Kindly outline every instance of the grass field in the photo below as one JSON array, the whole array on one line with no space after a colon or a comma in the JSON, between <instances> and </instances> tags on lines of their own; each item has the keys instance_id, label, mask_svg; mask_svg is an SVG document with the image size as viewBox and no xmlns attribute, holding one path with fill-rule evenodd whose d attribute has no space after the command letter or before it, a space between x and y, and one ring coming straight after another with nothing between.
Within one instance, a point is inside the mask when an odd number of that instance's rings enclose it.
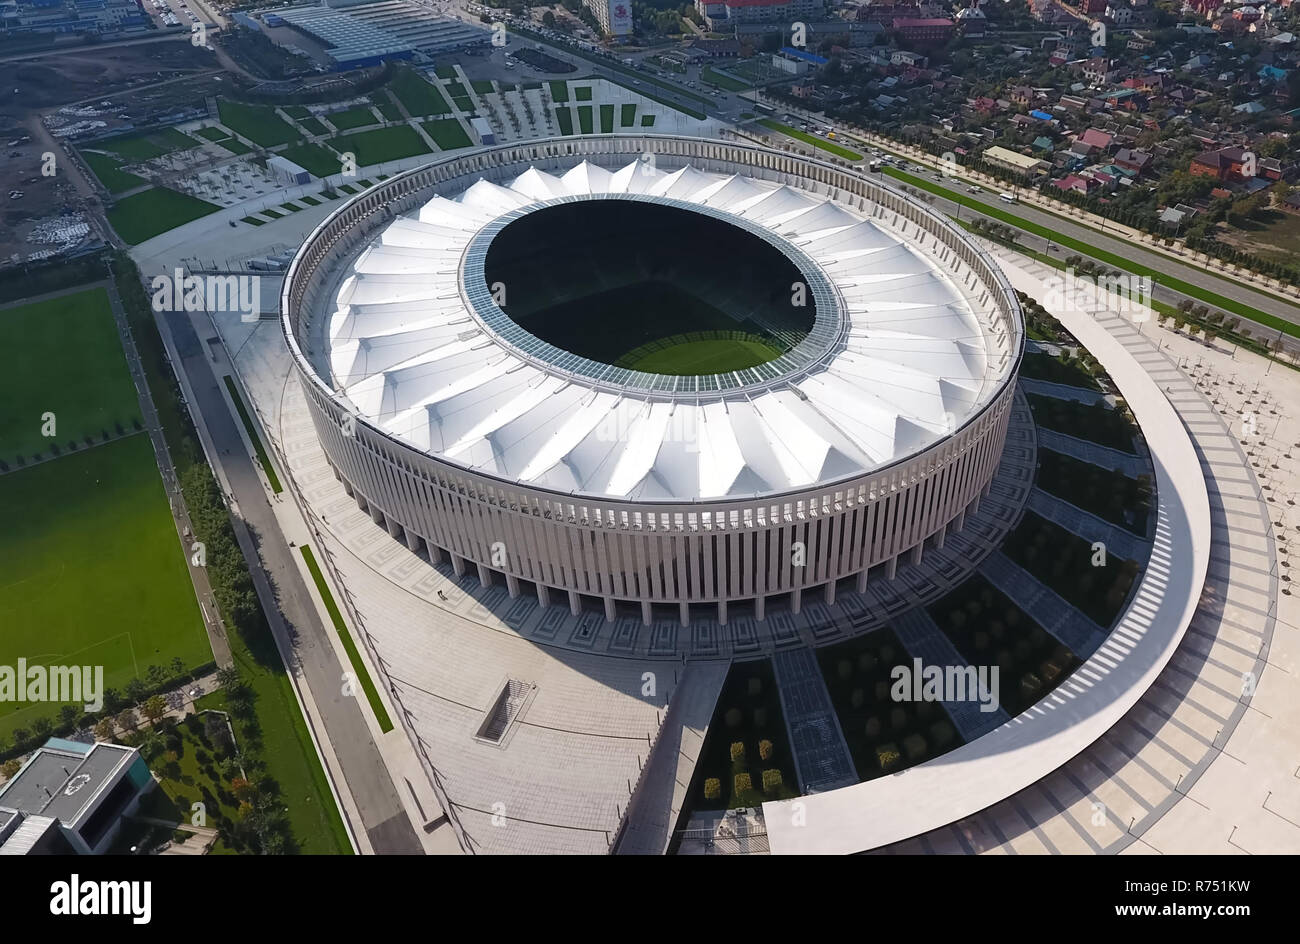
<instances>
[{"instance_id":1,"label":"grass field","mask_svg":"<svg viewBox=\"0 0 1300 944\"><path fill-rule=\"evenodd\" d=\"M181 225L221 209L216 205L167 188L154 187L120 200L108 213L109 221L120 237L128 244L135 245Z\"/></svg>"},{"instance_id":2,"label":"grass field","mask_svg":"<svg viewBox=\"0 0 1300 944\"><path fill-rule=\"evenodd\" d=\"M190 149L199 146L199 142L174 128L166 128L159 131L113 138L97 142L94 146L98 149L112 152L127 161L144 161L177 151Z\"/></svg>"},{"instance_id":3,"label":"grass field","mask_svg":"<svg viewBox=\"0 0 1300 944\"><path fill-rule=\"evenodd\" d=\"M568 107L564 107L556 109L556 116L560 130L563 135L571 135L574 133L572 113Z\"/></svg>"},{"instance_id":4,"label":"grass field","mask_svg":"<svg viewBox=\"0 0 1300 944\"><path fill-rule=\"evenodd\" d=\"M614 130L614 116L615 106L611 104L599 105L600 123L600 127L601 133L612 133Z\"/></svg>"},{"instance_id":5,"label":"grass field","mask_svg":"<svg viewBox=\"0 0 1300 944\"><path fill-rule=\"evenodd\" d=\"M82 151L81 155L94 174L110 193L117 194L148 184L145 179L120 169L122 162L113 156L90 151Z\"/></svg>"},{"instance_id":6,"label":"grass field","mask_svg":"<svg viewBox=\"0 0 1300 944\"><path fill-rule=\"evenodd\" d=\"M291 142L299 138L300 133L276 114L273 108L266 106L255 106L224 100L219 100L219 112L222 125L263 147L271 147Z\"/></svg>"},{"instance_id":7,"label":"grass field","mask_svg":"<svg viewBox=\"0 0 1300 944\"><path fill-rule=\"evenodd\" d=\"M238 155L246 154L251 152L253 148L232 137L217 143L221 147L233 154Z\"/></svg>"},{"instance_id":8,"label":"grass field","mask_svg":"<svg viewBox=\"0 0 1300 944\"><path fill-rule=\"evenodd\" d=\"M757 338L739 339L729 337L709 338L706 331L690 335L682 335L654 342L652 350L630 352L618 360L618 366L651 373L678 375L694 375L711 374L737 370L767 362L780 356L781 351Z\"/></svg>"},{"instance_id":9,"label":"grass field","mask_svg":"<svg viewBox=\"0 0 1300 944\"><path fill-rule=\"evenodd\" d=\"M574 95L576 101L592 101L593 95L593 91L591 86L578 86L573 89Z\"/></svg>"},{"instance_id":10,"label":"grass field","mask_svg":"<svg viewBox=\"0 0 1300 944\"><path fill-rule=\"evenodd\" d=\"M330 145L341 153L349 152L355 155L357 167L369 166L408 157L429 153L429 149L414 129L407 124L333 138Z\"/></svg>"},{"instance_id":11,"label":"grass field","mask_svg":"<svg viewBox=\"0 0 1300 944\"><path fill-rule=\"evenodd\" d=\"M707 84L719 87L729 91L740 91L750 88L749 83L736 79L710 68L705 68L701 74L701 80Z\"/></svg>"},{"instance_id":12,"label":"grass field","mask_svg":"<svg viewBox=\"0 0 1300 944\"><path fill-rule=\"evenodd\" d=\"M628 128L635 126L636 116L636 104L624 104L620 106L620 127Z\"/></svg>"},{"instance_id":13,"label":"grass field","mask_svg":"<svg viewBox=\"0 0 1300 944\"><path fill-rule=\"evenodd\" d=\"M0 621L6 662L22 655L32 662L104 666L104 684L119 691L151 665L166 666L177 656L191 669L211 660L212 656L148 436L140 434L0 477L0 598ZM0 702L0 734L8 736L41 715L56 715L58 704L19 706Z\"/></svg>"},{"instance_id":14,"label":"grass field","mask_svg":"<svg viewBox=\"0 0 1300 944\"><path fill-rule=\"evenodd\" d=\"M370 100L374 106L387 121L403 121L400 109L385 90L380 89L370 95Z\"/></svg>"},{"instance_id":15,"label":"grass field","mask_svg":"<svg viewBox=\"0 0 1300 944\"><path fill-rule=\"evenodd\" d=\"M361 106L331 113L326 116L327 120L337 128L344 131L358 128L371 126L380 123L373 111L368 107L359 107Z\"/></svg>"},{"instance_id":16,"label":"grass field","mask_svg":"<svg viewBox=\"0 0 1300 944\"><path fill-rule=\"evenodd\" d=\"M642 127L653 127L655 123L656 115L652 114L641 115L640 123Z\"/></svg>"},{"instance_id":17,"label":"grass field","mask_svg":"<svg viewBox=\"0 0 1300 944\"><path fill-rule=\"evenodd\" d=\"M771 119L760 119L759 124L767 128L781 133L811 145L816 148L850 161L863 161L863 155L817 136L800 130Z\"/></svg>"},{"instance_id":18,"label":"grass field","mask_svg":"<svg viewBox=\"0 0 1300 944\"><path fill-rule=\"evenodd\" d=\"M490 94L495 91L494 83L490 80L475 80L471 83L474 93L481 95Z\"/></svg>"},{"instance_id":19,"label":"grass field","mask_svg":"<svg viewBox=\"0 0 1300 944\"><path fill-rule=\"evenodd\" d=\"M290 117L296 119L300 119L309 116L311 113L307 107L302 105L289 105L285 106L281 106L281 110Z\"/></svg>"},{"instance_id":20,"label":"grass field","mask_svg":"<svg viewBox=\"0 0 1300 944\"><path fill-rule=\"evenodd\" d=\"M593 106L587 105L577 107L580 130L582 134L592 134L594 129L593 116Z\"/></svg>"},{"instance_id":21,"label":"grass field","mask_svg":"<svg viewBox=\"0 0 1300 944\"><path fill-rule=\"evenodd\" d=\"M218 142L228 139L230 135L226 130L215 126L198 129L195 133L209 141Z\"/></svg>"},{"instance_id":22,"label":"grass field","mask_svg":"<svg viewBox=\"0 0 1300 944\"><path fill-rule=\"evenodd\" d=\"M290 147L279 153L285 158L299 165L317 177L326 177L341 173L342 165L339 157L323 146L309 143Z\"/></svg>"},{"instance_id":23,"label":"grass field","mask_svg":"<svg viewBox=\"0 0 1300 944\"><path fill-rule=\"evenodd\" d=\"M452 118L446 118L429 121L422 123L423 129L442 151L472 146L473 142L458 119Z\"/></svg>"},{"instance_id":24,"label":"grass field","mask_svg":"<svg viewBox=\"0 0 1300 944\"><path fill-rule=\"evenodd\" d=\"M86 434L101 440L103 430L115 435L117 422L128 432L141 413L104 288L99 288L0 311L0 349L5 369L0 374L0 459L14 466L14 456L47 452L52 440L41 435L42 413L55 413L57 445L64 449L70 439L82 446Z\"/></svg>"},{"instance_id":25,"label":"grass field","mask_svg":"<svg viewBox=\"0 0 1300 944\"><path fill-rule=\"evenodd\" d=\"M316 136L328 134L329 130L322 121L314 117L306 117L297 120L299 125L309 134Z\"/></svg>"},{"instance_id":26,"label":"grass field","mask_svg":"<svg viewBox=\"0 0 1300 944\"><path fill-rule=\"evenodd\" d=\"M411 115L416 117L451 113L451 107L440 91L415 72L408 69L399 69L388 87Z\"/></svg>"},{"instance_id":27,"label":"grass field","mask_svg":"<svg viewBox=\"0 0 1300 944\"><path fill-rule=\"evenodd\" d=\"M564 103L569 101L569 89L567 81L563 80L553 80L549 82L550 90L550 94L553 101L557 103Z\"/></svg>"},{"instance_id":28,"label":"grass field","mask_svg":"<svg viewBox=\"0 0 1300 944\"><path fill-rule=\"evenodd\" d=\"M457 74L453 65L447 64L436 66L435 73L440 79L449 80L455 79Z\"/></svg>"},{"instance_id":29,"label":"grass field","mask_svg":"<svg viewBox=\"0 0 1300 944\"><path fill-rule=\"evenodd\" d=\"M393 730L393 724L353 639L310 547L304 544L300 548L301 553L329 614L333 625L342 642L352 667L382 731L387 732Z\"/></svg>"},{"instance_id":30,"label":"grass field","mask_svg":"<svg viewBox=\"0 0 1300 944\"><path fill-rule=\"evenodd\" d=\"M1034 223L1001 208L974 201L961 194L923 178L888 167L883 172L893 178L905 182L974 210L986 216L1044 238L1050 238L1059 245L1130 273L1149 276L1157 283L1178 293L1299 338L1300 326L1245 304L1156 270L1080 240L1065 236L1047 227ZM1076 225L1089 226L1070 220ZM1058 215L1044 210L1050 216Z\"/></svg>"}]
</instances>

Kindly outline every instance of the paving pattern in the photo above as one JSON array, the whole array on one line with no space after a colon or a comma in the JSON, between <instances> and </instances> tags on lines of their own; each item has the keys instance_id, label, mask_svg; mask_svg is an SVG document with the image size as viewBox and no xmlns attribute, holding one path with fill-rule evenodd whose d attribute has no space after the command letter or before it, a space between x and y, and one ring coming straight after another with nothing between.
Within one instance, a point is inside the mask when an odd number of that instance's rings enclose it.
<instances>
[{"instance_id":1,"label":"paving pattern","mask_svg":"<svg viewBox=\"0 0 1300 944\"><path fill-rule=\"evenodd\" d=\"M1107 555L1144 564L1150 553L1151 545L1149 541L1139 537L1132 532L1102 519L1040 488L1034 488L1030 495L1027 508L1089 542L1101 542L1105 544ZM1155 515L1149 515L1149 528L1153 528Z\"/></svg>"},{"instance_id":2,"label":"paving pattern","mask_svg":"<svg viewBox=\"0 0 1300 944\"><path fill-rule=\"evenodd\" d=\"M793 749L801 790L804 794L832 789L858 782L858 777L815 655L809 648L777 652L772 659L790 743Z\"/></svg>"},{"instance_id":3,"label":"paving pattern","mask_svg":"<svg viewBox=\"0 0 1300 944\"><path fill-rule=\"evenodd\" d=\"M1174 658L1135 707L1104 736L1052 775L978 814L916 838L879 850L886 853L1003 853L1008 854L1154 852L1247 853L1292 852L1300 846L1300 781L1295 778L1296 725L1285 713L1297 695L1292 650L1270 653L1277 624L1274 607L1279 587L1269 511L1238 440L1187 376L1130 322L1104 312L1097 318L1163 387L1195 440L1209 488L1214 537L1208 574L1200 606ZM1044 434L1039 442L1057 450Z\"/></svg>"},{"instance_id":4,"label":"paving pattern","mask_svg":"<svg viewBox=\"0 0 1300 944\"><path fill-rule=\"evenodd\" d=\"M982 575L1060 642L1084 660L1100 646L1107 632L1068 603L1049 587L1009 558L1000 551L995 551L987 557L980 567Z\"/></svg>"},{"instance_id":5,"label":"paving pattern","mask_svg":"<svg viewBox=\"0 0 1300 944\"><path fill-rule=\"evenodd\" d=\"M1119 472L1133 479L1146 472L1148 463L1143 457L1130 454L1041 427L1038 431L1038 441L1040 446L1113 471Z\"/></svg>"},{"instance_id":6,"label":"paving pattern","mask_svg":"<svg viewBox=\"0 0 1300 944\"><path fill-rule=\"evenodd\" d=\"M1098 391L1031 378L1021 377L1020 382L1021 387L1026 393L1030 393L1078 402L1087 405L1094 405L1100 403L1113 403L1114 397Z\"/></svg>"},{"instance_id":7,"label":"paving pattern","mask_svg":"<svg viewBox=\"0 0 1300 944\"><path fill-rule=\"evenodd\" d=\"M917 608L897 618L894 623L895 633L910 655L922 660L923 665L954 666L964 668L969 664L924 608ZM1011 719L1001 706L991 712L982 711L978 701L969 699L958 701L945 699L942 703L945 710L964 740L968 742L998 727Z\"/></svg>"}]
</instances>

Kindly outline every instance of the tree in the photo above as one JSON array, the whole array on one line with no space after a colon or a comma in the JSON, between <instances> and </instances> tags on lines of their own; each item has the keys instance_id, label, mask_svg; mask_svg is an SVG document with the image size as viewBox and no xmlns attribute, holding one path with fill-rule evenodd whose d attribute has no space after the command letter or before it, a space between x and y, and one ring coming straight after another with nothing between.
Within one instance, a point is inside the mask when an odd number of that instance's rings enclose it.
<instances>
[{"instance_id":1,"label":"tree","mask_svg":"<svg viewBox=\"0 0 1300 944\"><path fill-rule=\"evenodd\" d=\"M555 27L556 19L553 12L548 10L543 14L542 21L543 25L548 29L552 29Z\"/></svg>"},{"instance_id":2,"label":"tree","mask_svg":"<svg viewBox=\"0 0 1300 944\"><path fill-rule=\"evenodd\" d=\"M18 772L21 767L20 762L16 759L9 759L0 765L0 774L6 781L12 779Z\"/></svg>"},{"instance_id":3,"label":"tree","mask_svg":"<svg viewBox=\"0 0 1300 944\"><path fill-rule=\"evenodd\" d=\"M142 707L143 712L146 718L152 723L156 722L167 712L167 704L165 699L160 695L154 695L147 700Z\"/></svg>"},{"instance_id":4,"label":"tree","mask_svg":"<svg viewBox=\"0 0 1300 944\"><path fill-rule=\"evenodd\" d=\"M115 719L117 727L124 732L134 729L137 723L136 712L129 707L124 709L117 715Z\"/></svg>"},{"instance_id":5,"label":"tree","mask_svg":"<svg viewBox=\"0 0 1300 944\"><path fill-rule=\"evenodd\" d=\"M96 741L108 741L112 740L115 730L114 724L111 718L105 717L98 722L93 729Z\"/></svg>"}]
</instances>

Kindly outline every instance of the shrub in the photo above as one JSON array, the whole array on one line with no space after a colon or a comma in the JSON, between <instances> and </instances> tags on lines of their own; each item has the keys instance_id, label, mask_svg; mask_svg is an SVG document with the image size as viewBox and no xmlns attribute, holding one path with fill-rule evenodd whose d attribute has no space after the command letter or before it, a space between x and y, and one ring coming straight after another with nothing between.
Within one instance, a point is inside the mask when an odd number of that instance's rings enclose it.
<instances>
[{"instance_id":1,"label":"shrub","mask_svg":"<svg viewBox=\"0 0 1300 944\"><path fill-rule=\"evenodd\" d=\"M11 758L0 765L0 774L6 781L13 778L17 774L21 767L19 760L15 758Z\"/></svg>"},{"instance_id":2,"label":"shrub","mask_svg":"<svg viewBox=\"0 0 1300 944\"><path fill-rule=\"evenodd\" d=\"M867 719L864 730L867 737L871 739L877 738L881 732L881 723L878 717L872 716Z\"/></svg>"},{"instance_id":3,"label":"shrub","mask_svg":"<svg viewBox=\"0 0 1300 944\"><path fill-rule=\"evenodd\" d=\"M730 744L730 758L733 763L742 762L745 757L745 746L743 742L737 741Z\"/></svg>"},{"instance_id":4,"label":"shrub","mask_svg":"<svg viewBox=\"0 0 1300 944\"><path fill-rule=\"evenodd\" d=\"M929 728L931 740L937 750L941 750L953 741L955 732L950 722L946 720L935 721Z\"/></svg>"},{"instance_id":5,"label":"shrub","mask_svg":"<svg viewBox=\"0 0 1300 944\"><path fill-rule=\"evenodd\" d=\"M752 791L753 788L752 779L749 773L740 773L734 775L733 782L734 793L738 795Z\"/></svg>"},{"instance_id":6,"label":"shrub","mask_svg":"<svg viewBox=\"0 0 1300 944\"><path fill-rule=\"evenodd\" d=\"M761 678L757 677L750 677L747 682L747 691L750 696L757 696L761 694L763 687Z\"/></svg>"},{"instance_id":7,"label":"shrub","mask_svg":"<svg viewBox=\"0 0 1300 944\"><path fill-rule=\"evenodd\" d=\"M761 760L767 761L772 758L774 749L772 741L765 739L759 741L759 755Z\"/></svg>"},{"instance_id":8,"label":"shrub","mask_svg":"<svg viewBox=\"0 0 1300 944\"><path fill-rule=\"evenodd\" d=\"M776 769L765 769L762 774L762 788L764 793L772 794L778 791L783 785L783 777L781 771Z\"/></svg>"},{"instance_id":9,"label":"shrub","mask_svg":"<svg viewBox=\"0 0 1300 944\"><path fill-rule=\"evenodd\" d=\"M724 721L727 727L732 728L738 727L743 722L743 714L739 708L728 708L724 715Z\"/></svg>"},{"instance_id":10,"label":"shrub","mask_svg":"<svg viewBox=\"0 0 1300 944\"><path fill-rule=\"evenodd\" d=\"M887 773L897 767L901 757L896 745L892 743L887 743L876 748L876 755L881 771Z\"/></svg>"},{"instance_id":11,"label":"shrub","mask_svg":"<svg viewBox=\"0 0 1300 944\"><path fill-rule=\"evenodd\" d=\"M918 733L913 733L904 738L902 745L909 761L914 762L919 761L927 753L927 743L924 737Z\"/></svg>"},{"instance_id":12,"label":"shrub","mask_svg":"<svg viewBox=\"0 0 1300 944\"><path fill-rule=\"evenodd\" d=\"M762 707L754 708L753 715L753 722L755 727L762 728L767 724L767 714L766 709Z\"/></svg>"},{"instance_id":13,"label":"shrub","mask_svg":"<svg viewBox=\"0 0 1300 944\"><path fill-rule=\"evenodd\" d=\"M720 798L721 794L721 782L719 778L706 778L704 785L704 795L707 800L716 800Z\"/></svg>"}]
</instances>

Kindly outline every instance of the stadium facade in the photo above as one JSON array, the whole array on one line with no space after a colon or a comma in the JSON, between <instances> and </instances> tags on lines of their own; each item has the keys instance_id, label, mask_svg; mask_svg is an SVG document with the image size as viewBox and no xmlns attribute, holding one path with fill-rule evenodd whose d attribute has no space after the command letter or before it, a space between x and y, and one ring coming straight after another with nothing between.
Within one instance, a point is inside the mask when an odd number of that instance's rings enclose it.
<instances>
[{"instance_id":1,"label":"stadium facade","mask_svg":"<svg viewBox=\"0 0 1300 944\"><path fill-rule=\"evenodd\" d=\"M281 322L325 454L351 496L395 537L433 560L552 604L652 619L765 615L892 578L899 559L943 542L985 494L1002 454L1024 340L1023 320L1013 291L993 262L958 229L928 208L845 167L745 142L657 135L567 137L464 151L386 180L336 210L306 239L285 280ZM627 364L533 332L485 274L511 226L586 204L635 213L681 214L761 241L797 270L809 301L806 323L754 364L707 375ZM675 271L717 307L750 304L743 292L722 301L729 263L724 256L691 263L722 278L700 280L689 265ZM635 263L593 272L593 293L628 289ZM641 232L629 225L615 252L636 258ZM575 231L572 244L596 253L605 233L585 240Z\"/></svg>"}]
</instances>

